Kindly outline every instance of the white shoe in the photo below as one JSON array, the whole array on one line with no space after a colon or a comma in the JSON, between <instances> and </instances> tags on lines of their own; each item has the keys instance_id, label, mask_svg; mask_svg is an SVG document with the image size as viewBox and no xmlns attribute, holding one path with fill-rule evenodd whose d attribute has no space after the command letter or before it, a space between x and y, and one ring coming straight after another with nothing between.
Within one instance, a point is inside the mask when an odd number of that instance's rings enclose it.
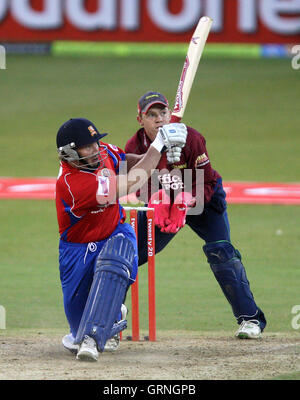
<instances>
[{"instance_id":1,"label":"white shoe","mask_svg":"<svg viewBox=\"0 0 300 400\"><path fill-rule=\"evenodd\" d=\"M73 354L77 354L79 347L79 345L75 344L74 343L75 339L71 333L67 335L65 335L62 339L62 345Z\"/></svg>"},{"instance_id":2,"label":"white shoe","mask_svg":"<svg viewBox=\"0 0 300 400\"><path fill-rule=\"evenodd\" d=\"M118 348L120 344L120 334L118 334L109 339L107 341L104 348L104 351L111 352L116 351Z\"/></svg>"},{"instance_id":3,"label":"white shoe","mask_svg":"<svg viewBox=\"0 0 300 400\"><path fill-rule=\"evenodd\" d=\"M84 361L97 361L99 353L98 352L96 343L94 339L87 335L85 335L83 341L80 346L77 354L76 359Z\"/></svg>"},{"instance_id":4,"label":"white shoe","mask_svg":"<svg viewBox=\"0 0 300 400\"><path fill-rule=\"evenodd\" d=\"M107 340L106 345L105 343L104 351L112 352L117 350L120 344L120 333L118 333L118 334ZM123 304L122 303L121 310L121 320L125 320L127 316L128 311L127 307Z\"/></svg>"},{"instance_id":5,"label":"white shoe","mask_svg":"<svg viewBox=\"0 0 300 400\"><path fill-rule=\"evenodd\" d=\"M245 320L241 323L239 328L235 334L235 336L241 339L256 339L261 338L261 331L258 320L253 320L245 321Z\"/></svg>"}]
</instances>

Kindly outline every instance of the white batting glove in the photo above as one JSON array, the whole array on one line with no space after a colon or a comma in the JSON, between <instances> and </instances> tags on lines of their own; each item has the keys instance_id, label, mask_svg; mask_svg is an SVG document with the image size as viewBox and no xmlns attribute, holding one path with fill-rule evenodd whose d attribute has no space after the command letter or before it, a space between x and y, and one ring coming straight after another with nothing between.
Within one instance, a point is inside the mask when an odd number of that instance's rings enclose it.
<instances>
[{"instance_id":1,"label":"white batting glove","mask_svg":"<svg viewBox=\"0 0 300 400\"><path fill-rule=\"evenodd\" d=\"M169 149L174 146L180 147L184 147L186 142L187 133L187 129L185 124L181 123L172 123L170 124L164 125L160 128L159 133L161 136L165 146Z\"/></svg>"},{"instance_id":2,"label":"white batting glove","mask_svg":"<svg viewBox=\"0 0 300 400\"><path fill-rule=\"evenodd\" d=\"M166 154L168 162L169 163L171 164L179 162L181 157L182 148L177 146L175 146L168 150L167 150Z\"/></svg>"},{"instance_id":3,"label":"white batting glove","mask_svg":"<svg viewBox=\"0 0 300 400\"><path fill-rule=\"evenodd\" d=\"M165 150L165 146L169 151L173 147L184 147L186 142L187 133L187 129L185 124L179 123L173 123L171 124L163 125L159 130L157 135L155 139L152 143L152 146L156 148L158 151L162 152Z\"/></svg>"}]
</instances>

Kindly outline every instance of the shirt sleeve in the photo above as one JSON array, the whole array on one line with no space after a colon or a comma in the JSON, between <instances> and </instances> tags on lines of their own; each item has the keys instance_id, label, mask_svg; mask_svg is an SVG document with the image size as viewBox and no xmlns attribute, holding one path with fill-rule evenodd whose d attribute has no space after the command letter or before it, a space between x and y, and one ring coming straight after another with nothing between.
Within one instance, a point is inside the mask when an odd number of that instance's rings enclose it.
<instances>
[{"instance_id":1,"label":"shirt sleeve","mask_svg":"<svg viewBox=\"0 0 300 400\"><path fill-rule=\"evenodd\" d=\"M217 175L216 171L212 168L209 156L207 151L205 138L198 132L193 130L191 137L191 141L188 146L190 150L189 161L189 168L196 170L203 170L204 174L204 202L207 203L209 202L213 194L215 186L217 182ZM194 178L193 185L193 195L196 196L196 181Z\"/></svg>"},{"instance_id":2,"label":"shirt sleeve","mask_svg":"<svg viewBox=\"0 0 300 400\"><path fill-rule=\"evenodd\" d=\"M124 151L120 148L119 147L112 144L106 144L108 153L112 160L113 161L114 169L117 174L119 173L120 163L124 161L126 161L126 155Z\"/></svg>"},{"instance_id":3,"label":"shirt sleeve","mask_svg":"<svg viewBox=\"0 0 300 400\"><path fill-rule=\"evenodd\" d=\"M145 137L145 142L143 146L142 143L142 137L145 136L141 134L141 130L139 130L128 140L125 146L125 153L136 154L138 155L146 153L147 150L150 144L150 141L149 143Z\"/></svg>"},{"instance_id":4,"label":"shirt sleeve","mask_svg":"<svg viewBox=\"0 0 300 400\"><path fill-rule=\"evenodd\" d=\"M134 153L134 147L132 138L128 140L125 146L125 153Z\"/></svg>"}]
</instances>

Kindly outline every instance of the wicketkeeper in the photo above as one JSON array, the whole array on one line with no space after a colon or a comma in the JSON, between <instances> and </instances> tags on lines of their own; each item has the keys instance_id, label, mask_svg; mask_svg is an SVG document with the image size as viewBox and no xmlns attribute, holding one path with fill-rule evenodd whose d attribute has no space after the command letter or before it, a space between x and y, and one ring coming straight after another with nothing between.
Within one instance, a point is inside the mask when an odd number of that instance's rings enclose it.
<instances>
[{"instance_id":1,"label":"wicketkeeper","mask_svg":"<svg viewBox=\"0 0 300 400\"><path fill-rule=\"evenodd\" d=\"M187 224L205 244L203 249L211 269L230 305L239 327L235 335L239 338L259 338L266 325L266 320L263 312L257 305L252 294L240 253L233 245L230 238L230 229L227 211L226 195L222 183L222 178L218 172L212 168L209 156L207 151L205 138L197 131L191 127L187 127L187 139L185 147L175 146L165 153L157 167L160 171L155 182L153 174L146 187L137 193L138 197L155 210L155 218L156 228L155 233L156 253L160 252L174 237L178 231ZM160 92L148 92L139 99L137 120L141 127L127 143L125 147L125 153L144 154L155 140L161 126L170 122L171 114L168 101ZM146 214L141 212L138 221L138 244L139 266L147 262ZM200 172L203 177L203 182L196 179ZM189 177L191 182L186 182Z\"/></svg>"}]
</instances>

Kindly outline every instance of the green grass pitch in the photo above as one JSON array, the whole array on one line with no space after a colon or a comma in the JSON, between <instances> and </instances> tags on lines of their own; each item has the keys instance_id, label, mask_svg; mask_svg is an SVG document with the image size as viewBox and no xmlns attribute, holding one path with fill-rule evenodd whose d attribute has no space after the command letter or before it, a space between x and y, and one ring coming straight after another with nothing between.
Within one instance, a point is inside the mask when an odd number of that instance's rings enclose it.
<instances>
[{"instance_id":1,"label":"green grass pitch","mask_svg":"<svg viewBox=\"0 0 300 400\"><path fill-rule=\"evenodd\" d=\"M146 91L152 89L165 93L173 104L183 62L181 58L168 59L106 58L57 58L36 56L32 57L7 57L7 70L0 72L1 106L0 110L1 176L56 176L58 170L55 137L58 128L67 118L80 116L91 119L101 131L110 133L108 141L121 147L138 127L136 120L136 100ZM298 182L299 178L300 125L299 102L300 72L292 70L289 60L250 60L208 59L204 57L200 64L192 90L184 121L204 133L213 165L226 180ZM54 201L0 200L1 261L0 302L7 310L7 329L68 329L63 310L58 267L58 235ZM299 303L300 206L229 205L232 240L241 253L256 301L265 312L268 322L267 330L271 332L293 332L291 308ZM236 325L229 307L205 259L201 242L186 226L167 248L156 257L157 330L223 331L234 332ZM147 323L146 266L140 269L141 327L145 330Z\"/></svg>"}]
</instances>

